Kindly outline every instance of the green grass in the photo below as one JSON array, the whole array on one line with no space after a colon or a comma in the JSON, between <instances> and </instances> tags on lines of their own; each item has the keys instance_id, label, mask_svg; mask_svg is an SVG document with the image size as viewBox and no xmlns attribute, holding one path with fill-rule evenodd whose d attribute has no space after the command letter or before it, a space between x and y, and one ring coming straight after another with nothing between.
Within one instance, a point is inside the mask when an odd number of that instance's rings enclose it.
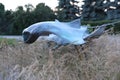
<instances>
[{"instance_id":1,"label":"green grass","mask_svg":"<svg viewBox=\"0 0 120 80\"><path fill-rule=\"evenodd\" d=\"M15 45L17 43L16 39L12 39L0 38L0 46L5 45Z\"/></svg>"}]
</instances>

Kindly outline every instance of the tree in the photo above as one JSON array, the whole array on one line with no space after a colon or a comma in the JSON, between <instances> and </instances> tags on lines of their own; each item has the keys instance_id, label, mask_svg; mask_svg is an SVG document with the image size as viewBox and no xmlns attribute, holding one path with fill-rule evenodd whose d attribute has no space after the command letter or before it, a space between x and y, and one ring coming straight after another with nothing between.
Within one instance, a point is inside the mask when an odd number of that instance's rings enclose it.
<instances>
[{"instance_id":1,"label":"tree","mask_svg":"<svg viewBox=\"0 0 120 80\"><path fill-rule=\"evenodd\" d=\"M0 5L0 18L4 17L4 15L5 9L3 4L1 2Z\"/></svg>"},{"instance_id":2,"label":"tree","mask_svg":"<svg viewBox=\"0 0 120 80\"><path fill-rule=\"evenodd\" d=\"M4 19L5 15L5 11L4 6L1 2L0 5L0 30L1 32L0 33L3 34L4 32L5 26L4 28L5 21L5 17Z\"/></svg>"},{"instance_id":3,"label":"tree","mask_svg":"<svg viewBox=\"0 0 120 80\"><path fill-rule=\"evenodd\" d=\"M5 17L5 22L4 27L5 27L4 31L5 33L3 34L8 34L6 35L11 34L12 30L13 22L14 21L13 18L13 11L12 10L8 10L6 12L5 10L5 15L4 19Z\"/></svg>"},{"instance_id":4,"label":"tree","mask_svg":"<svg viewBox=\"0 0 120 80\"><path fill-rule=\"evenodd\" d=\"M22 31L25 25L24 16L25 12L23 8L23 6L18 6L16 10L13 14L14 15L13 20L14 20L12 28L12 34L18 34L22 33Z\"/></svg>"},{"instance_id":5,"label":"tree","mask_svg":"<svg viewBox=\"0 0 120 80\"><path fill-rule=\"evenodd\" d=\"M106 14L103 2L105 0L83 0L84 4L82 7L83 8L82 11L82 19L85 20L102 20L106 18Z\"/></svg>"},{"instance_id":6,"label":"tree","mask_svg":"<svg viewBox=\"0 0 120 80\"><path fill-rule=\"evenodd\" d=\"M33 4L27 4L26 3L25 8L24 10L23 6L18 6L16 9L16 11L9 10L5 11L4 6L1 2L0 5L0 34L8 34L6 35L10 34L14 35L18 35L22 33L23 29L29 26L34 23L42 21L54 20L56 17L52 9L44 4L45 3L39 3L35 8L31 5Z\"/></svg>"},{"instance_id":7,"label":"tree","mask_svg":"<svg viewBox=\"0 0 120 80\"><path fill-rule=\"evenodd\" d=\"M85 20L106 20L104 19L109 20L120 19L120 0L83 0L84 4L82 7L83 8L82 13L82 19Z\"/></svg>"},{"instance_id":8,"label":"tree","mask_svg":"<svg viewBox=\"0 0 120 80\"><path fill-rule=\"evenodd\" d=\"M110 1L112 0L106 0L108 1L104 3L104 5L106 9L107 19L111 20L116 19L120 19L120 0L114 0Z\"/></svg>"},{"instance_id":9,"label":"tree","mask_svg":"<svg viewBox=\"0 0 120 80\"><path fill-rule=\"evenodd\" d=\"M58 19L61 18L66 20L78 18L80 13L80 11L79 6L75 5L78 4L78 1L74 0L59 0L59 5L57 7L57 13ZM61 14L62 12L62 16Z\"/></svg>"},{"instance_id":10,"label":"tree","mask_svg":"<svg viewBox=\"0 0 120 80\"><path fill-rule=\"evenodd\" d=\"M56 17L53 11L50 7L46 6L45 3L38 3L40 4L36 5L36 7L33 13L34 13L34 21L37 22L50 20L54 20Z\"/></svg>"},{"instance_id":11,"label":"tree","mask_svg":"<svg viewBox=\"0 0 120 80\"><path fill-rule=\"evenodd\" d=\"M26 12L30 12L34 10L34 6L31 4L26 4L25 7L26 8Z\"/></svg>"},{"instance_id":12,"label":"tree","mask_svg":"<svg viewBox=\"0 0 120 80\"><path fill-rule=\"evenodd\" d=\"M27 27L35 22L34 19L33 10L34 12L34 6L33 8L32 4L28 4L26 5L25 6L26 10L23 9L23 6L18 6L16 10L13 15L15 16L13 18L14 22L13 20L13 25L11 29L12 31L11 30L12 34L17 34L17 35L22 33L23 29Z\"/></svg>"}]
</instances>

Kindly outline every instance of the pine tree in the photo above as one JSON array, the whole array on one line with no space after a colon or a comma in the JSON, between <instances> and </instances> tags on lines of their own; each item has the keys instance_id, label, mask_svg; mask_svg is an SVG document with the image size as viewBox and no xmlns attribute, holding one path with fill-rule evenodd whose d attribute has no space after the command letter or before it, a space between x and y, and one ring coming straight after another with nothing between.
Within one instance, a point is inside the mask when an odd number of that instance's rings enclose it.
<instances>
[{"instance_id":1,"label":"pine tree","mask_svg":"<svg viewBox=\"0 0 120 80\"><path fill-rule=\"evenodd\" d=\"M60 19L61 17L66 20L73 19L78 18L76 17L80 17L78 16L80 13L79 5L78 7L77 5L79 2L75 0L59 0L59 6L57 7L58 11L57 9L57 13ZM62 15L60 15L61 13L62 11ZM59 13L60 13L60 14L59 15Z\"/></svg>"},{"instance_id":2,"label":"pine tree","mask_svg":"<svg viewBox=\"0 0 120 80\"><path fill-rule=\"evenodd\" d=\"M100 20L105 19L106 13L105 12L105 8L103 6L103 1L105 0L83 0L84 4L82 7L83 8L82 13L82 19L85 20Z\"/></svg>"},{"instance_id":3,"label":"pine tree","mask_svg":"<svg viewBox=\"0 0 120 80\"><path fill-rule=\"evenodd\" d=\"M120 0L83 0L84 4L82 7L83 8L82 11L82 19L85 20L106 20L104 19L109 20L120 19Z\"/></svg>"},{"instance_id":4,"label":"pine tree","mask_svg":"<svg viewBox=\"0 0 120 80\"><path fill-rule=\"evenodd\" d=\"M113 1L109 0L105 3L106 6L105 7L106 9L107 19L111 20L116 19L120 19L120 0L111 0Z\"/></svg>"}]
</instances>

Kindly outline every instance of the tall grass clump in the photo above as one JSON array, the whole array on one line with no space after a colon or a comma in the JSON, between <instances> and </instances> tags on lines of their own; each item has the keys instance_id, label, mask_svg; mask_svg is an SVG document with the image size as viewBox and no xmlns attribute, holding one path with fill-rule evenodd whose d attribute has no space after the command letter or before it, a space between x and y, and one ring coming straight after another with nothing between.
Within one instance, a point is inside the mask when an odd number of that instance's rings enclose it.
<instances>
[{"instance_id":1,"label":"tall grass clump","mask_svg":"<svg viewBox=\"0 0 120 80\"><path fill-rule=\"evenodd\" d=\"M53 51L47 47L46 41L38 41L30 45L25 44L21 42L17 43L16 45L12 46L7 45L2 48L0 52L0 80L120 80L120 35L104 35L97 39L95 39L90 43L88 45L84 50L80 50L80 53L77 53L76 49L71 45L65 46L64 48L64 46L54 51ZM83 57L81 60L79 56L84 54L86 54L86 57L83 56Z\"/></svg>"}]
</instances>

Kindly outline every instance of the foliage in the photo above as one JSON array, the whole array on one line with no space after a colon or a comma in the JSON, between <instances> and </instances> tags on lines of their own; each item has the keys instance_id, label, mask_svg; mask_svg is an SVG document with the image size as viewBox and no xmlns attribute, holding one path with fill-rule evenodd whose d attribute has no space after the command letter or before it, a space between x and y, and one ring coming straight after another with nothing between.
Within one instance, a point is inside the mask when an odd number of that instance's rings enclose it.
<instances>
[{"instance_id":1,"label":"foliage","mask_svg":"<svg viewBox=\"0 0 120 80\"><path fill-rule=\"evenodd\" d=\"M82 16L83 20L105 20L103 19L109 20L120 19L120 13L119 15L120 9L120 4L119 6L120 2L119 0L83 0L84 4L82 7Z\"/></svg>"},{"instance_id":2,"label":"foliage","mask_svg":"<svg viewBox=\"0 0 120 80\"><path fill-rule=\"evenodd\" d=\"M101 20L105 19L106 15L105 11L103 10L106 10L102 7L103 5L103 1L105 0L83 0L84 4L82 7L83 8L82 12L83 10L82 15L83 20Z\"/></svg>"},{"instance_id":3,"label":"foliage","mask_svg":"<svg viewBox=\"0 0 120 80\"><path fill-rule=\"evenodd\" d=\"M39 3L36 7L33 13L34 14L35 22L44 21L45 21L48 20L46 21L50 20L54 20L56 17L53 11L47 6L43 3Z\"/></svg>"},{"instance_id":4,"label":"foliage","mask_svg":"<svg viewBox=\"0 0 120 80\"><path fill-rule=\"evenodd\" d=\"M80 17L76 15L80 15L80 10L78 5L75 4L80 3L76 0L59 0L59 5L57 7L58 11L57 9L58 19L62 17L64 20L69 20L74 19ZM62 15L59 14L63 13L62 14Z\"/></svg>"},{"instance_id":5,"label":"foliage","mask_svg":"<svg viewBox=\"0 0 120 80\"><path fill-rule=\"evenodd\" d=\"M42 21L55 20L56 18L60 20L61 21L68 21L72 19L78 18L80 16L76 16L76 14L80 15L80 10L78 4L77 6L78 1L76 0L57 0L59 1L59 5L57 6L55 11L54 11L48 6L44 4L46 3L40 3L35 7L31 4L27 4L23 7L24 6L18 6L15 11L9 10L5 10L5 8L4 4L0 3L0 35L6 35L4 34L11 35L19 35L21 34L23 29L34 23ZM119 15L120 9L119 10L120 6L119 7L120 1L118 0L112 0L114 1L106 0L82 0L84 1L84 5L82 6L81 19L85 21L86 20L85 24L87 21L88 23L86 23L91 25L91 26L98 25L102 24L108 21L109 23L109 20L113 20L120 19L120 13ZM115 31L120 31L119 23L118 25L115 29ZM95 21L93 24L92 21ZM96 21L97 19L98 21L98 22Z\"/></svg>"},{"instance_id":6,"label":"foliage","mask_svg":"<svg viewBox=\"0 0 120 80\"><path fill-rule=\"evenodd\" d=\"M4 29L3 25L4 27L5 18L4 20L5 14L4 16L5 11L4 6L1 2L0 5L0 27L1 25L0 30L3 30Z\"/></svg>"},{"instance_id":7,"label":"foliage","mask_svg":"<svg viewBox=\"0 0 120 80\"><path fill-rule=\"evenodd\" d=\"M52 9L47 6L43 3L38 4L35 8L31 5L33 4L29 4L25 5L25 11L23 6L18 6L15 11L10 10L6 10L5 12L4 6L1 2L0 4L0 34L3 34L1 35L5 34L10 35L8 34L17 35L21 34L23 29L36 22L42 21L53 20L56 18L56 17Z\"/></svg>"}]
</instances>

